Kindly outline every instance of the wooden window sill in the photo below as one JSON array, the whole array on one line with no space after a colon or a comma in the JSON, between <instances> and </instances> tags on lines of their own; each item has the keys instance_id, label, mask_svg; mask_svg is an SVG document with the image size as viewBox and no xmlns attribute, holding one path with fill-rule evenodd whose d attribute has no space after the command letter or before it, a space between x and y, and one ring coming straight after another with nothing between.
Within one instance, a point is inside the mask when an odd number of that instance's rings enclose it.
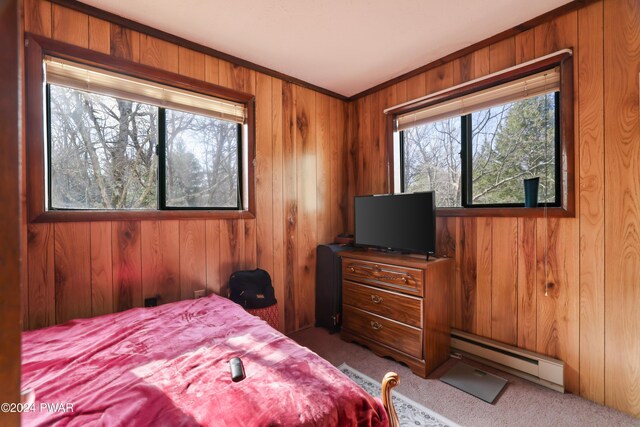
<instances>
[{"instance_id":1,"label":"wooden window sill","mask_svg":"<svg viewBox=\"0 0 640 427\"><path fill-rule=\"evenodd\" d=\"M574 213L562 207L551 207L547 208L541 207L534 208L514 207L501 208L495 207L479 208L437 208L436 212L436 216L443 217L517 217L536 218L553 217L555 218L568 217L566 218L575 217Z\"/></svg>"},{"instance_id":2,"label":"wooden window sill","mask_svg":"<svg viewBox=\"0 0 640 427\"><path fill-rule=\"evenodd\" d=\"M189 219L250 219L256 217L251 211L223 210L143 210L113 211L112 210L93 210L89 211L45 211L30 221L35 223L56 222L75 222L98 221L117 221L140 220L166 220Z\"/></svg>"}]
</instances>

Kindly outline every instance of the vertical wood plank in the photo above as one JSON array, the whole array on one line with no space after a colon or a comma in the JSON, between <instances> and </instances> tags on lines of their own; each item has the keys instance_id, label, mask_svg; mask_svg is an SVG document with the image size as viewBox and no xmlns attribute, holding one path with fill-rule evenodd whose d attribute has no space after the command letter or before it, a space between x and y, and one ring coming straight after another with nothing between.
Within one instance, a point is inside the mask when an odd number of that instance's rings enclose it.
<instances>
[{"instance_id":1,"label":"vertical wood plank","mask_svg":"<svg viewBox=\"0 0 640 427\"><path fill-rule=\"evenodd\" d=\"M474 78L479 78L490 73L490 48L486 47L481 49L477 50L472 53L473 59L474 74Z\"/></svg>"},{"instance_id":2,"label":"vertical wood plank","mask_svg":"<svg viewBox=\"0 0 640 427\"><path fill-rule=\"evenodd\" d=\"M204 80L205 76L205 54L198 52L179 46L178 49L178 62L179 60L178 68L180 74L199 80Z\"/></svg>"},{"instance_id":3,"label":"vertical wood plank","mask_svg":"<svg viewBox=\"0 0 640 427\"><path fill-rule=\"evenodd\" d=\"M206 55L205 58L205 75L204 80L210 83L215 84L219 84L219 59L211 56Z\"/></svg>"},{"instance_id":4,"label":"vertical wood plank","mask_svg":"<svg viewBox=\"0 0 640 427\"><path fill-rule=\"evenodd\" d=\"M122 311L135 307L143 307L142 278L141 241L141 227L139 221L112 222L112 239L113 285L114 312Z\"/></svg>"},{"instance_id":5,"label":"vertical wood plank","mask_svg":"<svg viewBox=\"0 0 640 427\"><path fill-rule=\"evenodd\" d=\"M370 139L371 125L371 96L366 96L356 101L359 105L358 116L359 125L357 128L357 142L358 148L357 152L358 156L357 183L358 181L357 195L366 195L371 194L371 182L370 157L371 143Z\"/></svg>"},{"instance_id":6,"label":"vertical wood plank","mask_svg":"<svg viewBox=\"0 0 640 427\"><path fill-rule=\"evenodd\" d=\"M360 120L359 116L361 103L357 100L348 104L348 134L347 157L348 173L347 177L349 204L348 205L348 230L353 233L354 231L354 196L359 193L359 166L358 161L359 141L358 137Z\"/></svg>"},{"instance_id":7,"label":"vertical wood plank","mask_svg":"<svg viewBox=\"0 0 640 427\"><path fill-rule=\"evenodd\" d=\"M113 305L113 280L112 247L111 222L90 222L90 237L91 253L90 257L91 265L91 315L95 316L114 312Z\"/></svg>"},{"instance_id":8,"label":"vertical wood plank","mask_svg":"<svg viewBox=\"0 0 640 427\"><path fill-rule=\"evenodd\" d=\"M91 288L91 244L90 223L55 223L55 232L54 257L56 322L62 323L72 319L90 317L92 313L91 306L92 293Z\"/></svg>"},{"instance_id":9,"label":"vertical wood plank","mask_svg":"<svg viewBox=\"0 0 640 427\"><path fill-rule=\"evenodd\" d=\"M219 60L219 85L236 90L241 91L245 91L245 77L244 68L242 67L223 60Z\"/></svg>"},{"instance_id":10,"label":"vertical wood plank","mask_svg":"<svg viewBox=\"0 0 640 427\"><path fill-rule=\"evenodd\" d=\"M273 159L274 155L273 150L272 83L272 78L258 72L256 94L256 182L255 186L256 198L256 239L257 263L259 267L269 272L273 280L274 268L274 256L273 249L274 243L273 222L273 198L274 194L273 187L274 176Z\"/></svg>"},{"instance_id":11,"label":"vertical wood plank","mask_svg":"<svg viewBox=\"0 0 640 427\"><path fill-rule=\"evenodd\" d=\"M52 37L56 40L86 48L88 48L88 42L89 38L88 31L88 24L89 20L87 15L77 11L55 4L53 4Z\"/></svg>"},{"instance_id":12,"label":"vertical wood plank","mask_svg":"<svg viewBox=\"0 0 640 427\"><path fill-rule=\"evenodd\" d=\"M605 1L604 6L604 80L605 198L605 354L605 404L640 418L640 370L638 362L640 358L640 313L638 309L640 298L640 231L638 225L640 221L640 127L639 107L640 41L638 34L640 23L640 9L635 1Z\"/></svg>"},{"instance_id":13,"label":"vertical wood plank","mask_svg":"<svg viewBox=\"0 0 640 427\"><path fill-rule=\"evenodd\" d=\"M167 71L178 73L179 71L179 49L177 45L159 39L145 34L140 34L140 63Z\"/></svg>"},{"instance_id":14,"label":"vertical wood plank","mask_svg":"<svg viewBox=\"0 0 640 427\"><path fill-rule=\"evenodd\" d=\"M141 221L142 289L144 298L159 297L159 304L177 301L180 299L180 270L179 221Z\"/></svg>"},{"instance_id":15,"label":"vertical wood plank","mask_svg":"<svg viewBox=\"0 0 640 427\"><path fill-rule=\"evenodd\" d=\"M513 66L516 62L516 58L515 37L510 37L501 41L500 41L489 46L490 66L490 72L493 73Z\"/></svg>"},{"instance_id":16,"label":"vertical wood plank","mask_svg":"<svg viewBox=\"0 0 640 427\"><path fill-rule=\"evenodd\" d=\"M492 289L491 291L492 280L492 218L477 218L477 248L476 257L477 263L476 294L477 300L476 307L476 328L474 333L486 337L491 337L492 299Z\"/></svg>"},{"instance_id":17,"label":"vertical wood plank","mask_svg":"<svg viewBox=\"0 0 640 427\"><path fill-rule=\"evenodd\" d=\"M220 220L206 220L205 230L206 236L206 286L207 294L213 293L221 295L222 281L220 267Z\"/></svg>"},{"instance_id":18,"label":"vertical wood plank","mask_svg":"<svg viewBox=\"0 0 640 427\"><path fill-rule=\"evenodd\" d=\"M284 174L283 178L284 224L285 239L284 256L285 267L284 276L284 286L285 332L290 332L296 330L298 322L297 317L296 286L298 278L298 256L297 252L298 240L297 232L298 224L297 169L296 160L297 156L296 131L296 97L297 87L290 83L284 81L282 89L282 97L283 141L282 145Z\"/></svg>"},{"instance_id":19,"label":"vertical wood plank","mask_svg":"<svg viewBox=\"0 0 640 427\"><path fill-rule=\"evenodd\" d=\"M110 43L110 33L111 31L109 22L90 16L89 19L89 49L91 49L102 53L109 54L111 50Z\"/></svg>"},{"instance_id":20,"label":"vertical wood plank","mask_svg":"<svg viewBox=\"0 0 640 427\"><path fill-rule=\"evenodd\" d=\"M272 78L272 168L273 172L272 193L272 203L273 213L272 217L273 235L273 272L272 276L276 298L278 302L280 325L280 330L285 331L285 247L285 215L283 190L284 176L283 153L283 93L282 80Z\"/></svg>"},{"instance_id":21,"label":"vertical wood plank","mask_svg":"<svg viewBox=\"0 0 640 427\"><path fill-rule=\"evenodd\" d=\"M194 298L194 291L207 289L207 265L206 224L205 220L183 220L179 222L179 275L180 299L187 299Z\"/></svg>"},{"instance_id":22,"label":"vertical wood plank","mask_svg":"<svg viewBox=\"0 0 640 427\"><path fill-rule=\"evenodd\" d=\"M330 170L329 177L330 195L329 206L331 223L330 228L330 236L334 237L344 231L343 217L341 213L345 206L342 203L342 196L345 192L346 183L344 183L342 174L343 168L342 160L347 149L343 136L339 129L339 117L342 112L340 109L340 101L334 98L330 98L330 104L329 109L330 121L329 125L330 133L329 139L330 143L330 158L328 159Z\"/></svg>"},{"instance_id":23,"label":"vertical wood plank","mask_svg":"<svg viewBox=\"0 0 640 427\"><path fill-rule=\"evenodd\" d=\"M536 271L536 259L537 255L536 240L536 218L518 218L518 259L517 263L518 269L518 285L517 296L518 300L517 313L517 326L518 324L517 346L532 351L536 351L537 327L537 295L536 288L537 284Z\"/></svg>"},{"instance_id":24,"label":"vertical wood plank","mask_svg":"<svg viewBox=\"0 0 640 427\"><path fill-rule=\"evenodd\" d=\"M316 187L317 177L315 157L316 153L316 119L315 92L305 88L299 88L297 92L296 115L296 143L299 150L297 157L296 177L298 200L298 255L297 259L298 279L296 286L297 321L296 325L298 329L312 325L315 320L315 248L317 244L317 230Z\"/></svg>"},{"instance_id":25,"label":"vertical wood plank","mask_svg":"<svg viewBox=\"0 0 640 427\"><path fill-rule=\"evenodd\" d=\"M50 2L45 0L24 0L24 27L25 32L29 32L47 37L51 37L52 33L52 6Z\"/></svg>"},{"instance_id":26,"label":"vertical wood plank","mask_svg":"<svg viewBox=\"0 0 640 427\"><path fill-rule=\"evenodd\" d=\"M380 134L384 130L383 109L382 105L385 98L384 94L385 89L373 93L369 96L370 100L369 119L370 121L369 136L368 140L363 141L368 148L368 153L370 172L370 193L375 194L379 194L384 193L384 183L386 179L383 169L381 165L382 161L380 157L380 147L384 137Z\"/></svg>"},{"instance_id":27,"label":"vertical wood plank","mask_svg":"<svg viewBox=\"0 0 640 427\"><path fill-rule=\"evenodd\" d=\"M407 101L415 99L424 96L426 93L426 73L421 73L406 80L406 91Z\"/></svg>"},{"instance_id":28,"label":"vertical wood plank","mask_svg":"<svg viewBox=\"0 0 640 427\"><path fill-rule=\"evenodd\" d=\"M529 29L529 30L519 33L515 35L515 63L518 64L526 62L531 60L535 58L535 29Z\"/></svg>"},{"instance_id":29,"label":"vertical wood plank","mask_svg":"<svg viewBox=\"0 0 640 427\"><path fill-rule=\"evenodd\" d=\"M256 93L256 71L251 69L243 68L243 77L244 81L243 86L243 91L250 94L255 95Z\"/></svg>"},{"instance_id":30,"label":"vertical wood plank","mask_svg":"<svg viewBox=\"0 0 640 427\"><path fill-rule=\"evenodd\" d=\"M459 218L451 217L436 217L436 256L442 257L455 258L456 255L457 237ZM456 296L456 281L455 278L449 281L451 288L446 292L450 299L450 302L453 306ZM449 312L450 316L450 325L455 324L456 314L456 309L452 308ZM454 269L454 274L458 275L458 268L457 265Z\"/></svg>"},{"instance_id":31,"label":"vertical wood plank","mask_svg":"<svg viewBox=\"0 0 640 427\"><path fill-rule=\"evenodd\" d=\"M477 262L478 258L477 229L477 219L472 217L467 218L460 218L458 229L459 231L456 236L456 264L455 299L454 307L455 315L455 327L468 332L473 332L477 329L476 325L477 309Z\"/></svg>"},{"instance_id":32,"label":"vertical wood plank","mask_svg":"<svg viewBox=\"0 0 640 427\"><path fill-rule=\"evenodd\" d=\"M27 261L28 268L29 329L36 329L56 324L55 310L54 235L54 227L52 223L40 224L29 224L27 229L28 239Z\"/></svg>"},{"instance_id":33,"label":"vertical wood plank","mask_svg":"<svg viewBox=\"0 0 640 427\"><path fill-rule=\"evenodd\" d=\"M399 82L395 85L397 101L399 103L407 102L409 100L409 96L407 88L407 80L402 80L404 81Z\"/></svg>"},{"instance_id":34,"label":"vertical wood plank","mask_svg":"<svg viewBox=\"0 0 640 427\"><path fill-rule=\"evenodd\" d=\"M317 243L329 243L333 241L333 237L331 229L331 145L338 142L331 140L330 100L328 96L321 94L315 94L315 110L316 130L315 134L316 144L316 195Z\"/></svg>"},{"instance_id":35,"label":"vertical wood plank","mask_svg":"<svg viewBox=\"0 0 640 427\"><path fill-rule=\"evenodd\" d=\"M457 59L452 62L453 72L453 77L452 84L456 85L472 80L474 77L475 70L474 63L474 55L470 53L462 57Z\"/></svg>"},{"instance_id":36,"label":"vertical wood plank","mask_svg":"<svg viewBox=\"0 0 640 427\"><path fill-rule=\"evenodd\" d=\"M256 227L256 223L255 219L245 219L243 222L244 243L242 257L239 268L251 270L257 268L257 255L256 251L257 247Z\"/></svg>"},{"instance_id":37,"label":"vertical wood plank","mask_svg":"<svg viewBox=\"0 0 640 427\"><path fill-rule=\"evenodd\" d=\"M453 86L453 79L454 75L453 70L453 62L449 62L434 68L426 73L426 79L425 83L428 93L433 93Z\"/></svg>"},{"instance_id":38,"label":"vertical wood plank","mask_svg":"<svg viewBox=\"0 0 640 427\"><path fill-rule=\"evenodd\" d=\"M129 60L136 62L140 62L140 33L116 24L110 23L110 54L116 57Z\"/></svg>"},{"instance_id":39,"label":"vertical wood plank","mask_svg":"<svg viewBox=\"0 0 640 427\"><path fill-rule=\"evenodd\" d=\"M579 332L578 328L579 314L579 291L576 279L579 275L576 239L578 223L574 220L551 218L537 220L537 249L538 253L537 270L538 289L537 302L537 340L536 351L563 360L565 364L565 386L570 392L579 393Z\"/></svg>"},{"instance_id":40,"label":"vertical wood plank","mask_svg":"<svg viewBox=\"0 0 640 427\"><path fill-rule=\"evenodd\" d=\"M578 101L579 126L580 196L580 343L580 395L601 404L605 402L604 393L605 381L604 374L605 352L605 279L604 216L605 206L604 181L605 167L604 163L603 68L603 2L595 2L578 11L579 49L577 56L578 80L580 97Z\"/></svg>"},{"instance_id":41,"label":"vertical wood plank","mask_svg":"<svg viewBox=\"0 0 640 427\"><path fill-rule=\"evenodd\" d=\"M512 345L517 345L517 296L518 274L518 220L514 218L494 218L492 226L492 272L491 295L491 331L492 339Z\"/></svg>"},{"instance_id":42,"label":"vertical wood plank","mask_svg":"<svg viewBox=\"0 0 640 427\"><path fill-rule=\"evenodd\" d=\"M219 259L220 265L219 269L220 273L220 289L219 294L224 297L228 297L228 285L230 276L233 272L243 269L240 264L244 248L244 228L242 220L220 220L220 227L219 250L220 255Z\"/></svg>"},{"instance_id":43,"label":"vertical wood plank","mask_svg":"<svg viewBox=\"0 0 640 427\"><path fill-rule=\"evenodd\" d=\"M444 257L454 257L456 249L456 226L457 218L451 217L436 217L436 255Z\"/></svg>"}]
</instances>

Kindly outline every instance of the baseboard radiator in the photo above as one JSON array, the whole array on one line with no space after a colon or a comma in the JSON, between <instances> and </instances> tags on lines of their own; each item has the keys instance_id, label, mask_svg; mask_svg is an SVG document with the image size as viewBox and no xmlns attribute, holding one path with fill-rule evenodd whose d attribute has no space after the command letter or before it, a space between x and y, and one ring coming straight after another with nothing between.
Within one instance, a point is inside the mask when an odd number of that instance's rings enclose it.
<instances>
[{"instance_id":1,"label":"baseboard radiator","mask_svg":"<svg viewBox=\"0 0 640 427\"><path fill-rule=\"evenodd\" d=\"M542 355L461 331L452 328L451 333L451 341L452 353L461 355L534 382L560 392L564 393L564 362Z\"/></svg>"}]
</instances>

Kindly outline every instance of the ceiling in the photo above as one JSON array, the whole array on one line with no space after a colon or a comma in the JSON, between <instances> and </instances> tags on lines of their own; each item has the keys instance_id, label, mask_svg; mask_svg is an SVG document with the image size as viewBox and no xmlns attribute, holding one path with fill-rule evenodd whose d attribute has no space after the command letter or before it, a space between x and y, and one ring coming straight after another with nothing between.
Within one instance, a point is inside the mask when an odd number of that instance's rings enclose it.
<instances>
[{"instance_id":1,"label":"ceiling","mask_svg":"<svg viewBox=\"0 0 640 427\"><path fill-rule=\"evenodd\" d=\"M186 0L81 0L85 3L166 32L294 77L343 95L350 96L393 78L557 8L571 0L493 0L489 1L467 0Z\"/></svg>"}]
</instances>

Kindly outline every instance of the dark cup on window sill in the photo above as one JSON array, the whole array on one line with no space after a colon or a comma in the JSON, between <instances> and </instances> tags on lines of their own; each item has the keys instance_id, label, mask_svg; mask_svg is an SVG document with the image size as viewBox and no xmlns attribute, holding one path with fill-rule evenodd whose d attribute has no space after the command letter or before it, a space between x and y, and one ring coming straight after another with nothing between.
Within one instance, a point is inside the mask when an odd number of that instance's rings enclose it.
<instances>
[{"instance_id":1,"label":"dark cup on window sill","mask_svg":"<svg viewBox=\"0 0 640 427\"><path fill-rule=\"evenodd\" d=\"M533 177L535 178L524 179L525 203L525 207L538 207L538 195L539 181L539 177Z\"/></svg>"}]
</instances>

